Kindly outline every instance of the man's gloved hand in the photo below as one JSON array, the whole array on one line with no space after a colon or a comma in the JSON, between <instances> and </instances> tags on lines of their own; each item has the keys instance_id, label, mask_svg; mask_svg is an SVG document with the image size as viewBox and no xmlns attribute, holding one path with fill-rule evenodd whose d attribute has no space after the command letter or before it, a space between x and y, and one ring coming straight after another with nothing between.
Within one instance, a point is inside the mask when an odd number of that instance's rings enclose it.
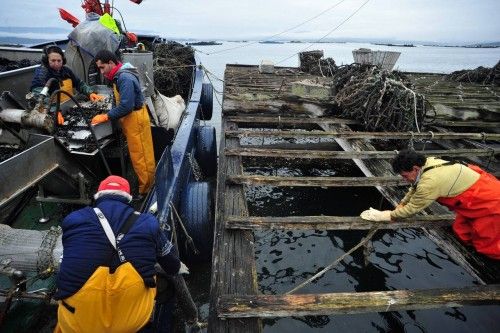
<instances>
[{"instance_id":1,"label":"man's gloved hand","mask_svg":"<svg viewBox=\"0 0 500 333\"><path fill-rule=\"evenodd\" d=\"M187 266L181 261L180 263L180 267L178 273L179 274L189 274L189 270Z\"/></svg>"},{"instance_id":2,"label":"man's gloved hand","mask_svg":"<svg viewBox=\"0 0 500 333\"><path fill-rule=\"evenodd\" d=\"M94 116L91 121L91 124L94 125L101 123L106 122L110 119L109 118L107 114L99 114L95 116Z\"/></svg>"},{"instance_id":3,"label":"man's gloved hand","mask_svg":"<svg viewBox=\"0 0 500 333\"><path fill-rule=\"evenodd\" d=\"M390 215L391 211L389 210L381 211L374 209L371 206L370 209L363 211L360 215L361 218L366 220L373 221L388 221L392 220Z\"/></svg>"},{"instance_id":4,"label":"man's gloved hand","mask_svg":"<svg viewBox=\"0 0 500 333\"><path fill-rule=\"evenodd\" d=\"M89 96L90 100L93 102L101 101L105 99L105 96L100 95L95 93L91 93Z\"/></svg>"},{"instance_id":5,"label":"man's gloved hand","mask_svg":"<svg viewBox=\"0 0 500 333\"><path fill-rule=\"evenodd\" d=\"M63 117L61 112L59 110L57 113L57 121L58 125L63 125L65 120L64 121L64 117Z\"/></svg>"}]
</instances>

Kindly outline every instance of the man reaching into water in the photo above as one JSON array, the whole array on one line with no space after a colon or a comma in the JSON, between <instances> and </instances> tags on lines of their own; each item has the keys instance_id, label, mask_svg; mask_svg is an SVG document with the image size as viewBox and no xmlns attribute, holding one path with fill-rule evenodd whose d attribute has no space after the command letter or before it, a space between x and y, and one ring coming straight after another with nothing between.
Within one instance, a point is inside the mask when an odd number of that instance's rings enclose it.
<instances>
[{"instance_id":1,"label":"man reaching into water","mask_svg":"<svg viewBox=\"0 0 500 333\"><path fill-rule=\"evenodd\" d=\"M393 171L412 184L410 190L394 210L381 211L371 208L362 212L360 216L364 219L374 221L388 221L410 217L423 210L436 200L456 213L453 229L458 238L466 244L474 246L477 251L494 259L500 259L500 180L475 165L466 165L456 162L450 162L433 157L427 157L412 150L402 150L392 162Z\"/></svg>"}]
</instances>

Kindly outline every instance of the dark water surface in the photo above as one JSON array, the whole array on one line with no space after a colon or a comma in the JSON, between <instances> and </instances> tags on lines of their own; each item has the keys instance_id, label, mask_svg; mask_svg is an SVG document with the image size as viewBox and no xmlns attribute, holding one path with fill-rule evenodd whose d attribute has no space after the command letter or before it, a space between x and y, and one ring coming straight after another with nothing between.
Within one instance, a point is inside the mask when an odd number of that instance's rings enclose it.
<instances>
[{"instance_id":1,"label":"dark water surface","mask_svg":"<svg viewBox=\"0 0 500 333\"><path fill-rule=\"evenodd\" d=\"M363 253L361 249L317 280L296 293L316 293L378 291L406 289L451 288L477 285L476 281L430 240L418 229L405 228L393 231L378 231L372 241L372 251L365 266ZM412 311L326 316L316 316L269 319L264 320L264 332L437 332L500 332L500 306L469 306L465 307ZM318 272L354 246L366 235L366 231L264 231L255 233L258 282L260 291L264 294L283 294ZM268 186L246 187L250 216L327 215L355 216L368 207L383 208L389 207L375 188L279 188ZM349 168L347 163L343 163L334 169L310 168L246 168L244 173L255 174L299 176L319 175L356 176L357 168Z\"/></svg>"},{"instance_id":2,"label":"dark water surface","mask_svg":"<svg viewBox=\"0 0 500 333\"><path fill-rule=\"evenodd\" d=\"M307 285L296 293L321 293L379 291L412 289L455 288L477 285L477 281L458 265L419 229L405 228L392 231L378 231L372 239L371 248L366 265L363 251L359 249L333 269L314 282ZM323 231L302 230L298 231L255 231L255 253L259 291L264 294L283 294L318 272L356 245L366 235L368 231ZM500 332L500 306L469 306L465 307L410 311L358 314L354 315L316 316L268 319L263 320L265 332L439 332ZM307 188L297 187L245 186L245 192L250 216L297 216L320 215L356 216L369 207L387 209L392 208L375 188L367 187ZM346 177L363 175L352 161L309 161L279 160L259 158L243 158L244 174L276 176L335 176ZM260 140L246 138L241 140L242 145L271 145L297 142L267 138ZM201 316L207 318L207 292L198 291ZM316 145L325 143L310 142Z\"/></svg>"}]
</instances>

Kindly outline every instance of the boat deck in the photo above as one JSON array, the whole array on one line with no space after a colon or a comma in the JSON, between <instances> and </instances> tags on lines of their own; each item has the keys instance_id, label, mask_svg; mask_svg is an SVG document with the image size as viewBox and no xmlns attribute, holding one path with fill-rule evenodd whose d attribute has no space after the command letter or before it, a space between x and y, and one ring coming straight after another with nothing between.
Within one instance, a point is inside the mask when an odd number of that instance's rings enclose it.
<instances>
[{"instance_id":1,"label":"boat deck","mask_svg":"<svg viewBox=\"0 0 500 333\"><path fill-rule=\"evenodd\" d=\"M499 170L500 135L497 130L500 119L500 88L494 87L444 81L443 75L429 74L408 74L416 84L416 90L423 93L436 108L447 109L449 116L437 118L421 132L399 132L395 133L363 132L356 121L335 117L335 104L329 100L313 97L298 97L292 93L292 82L306 79L319 81L323 79L300 72L297 68L276 67L274 74L260 74L258 66L228 65L225 72L225 80L216 205L216 229L213 256L209 332L257 332L262 330L261 318L392 311L476 304L491 304L500 301L500 274L499 265L463 247L449 231L454 216L441 206L435 203L422 214L408 220L394 223L373 223L354 216L249 216L248 199L245 195L245 186L306 187L313 188L344 187L375 187L389 203L396 205L407 190L400 176L393 175L389 160L396 154L392 143L396 139L425 147L424 153L462 159L466 158L497 174ZM290 230L367 230L368 234L356 245L335 261L334 265L359 248L365 248L375 230L402 228L404 227L422 228L423 232L466 271L478 281L478 285L462 288L309 294L291 292L280 295L264 295L259 292L253 231L273 229ZM252 174L244 171L249 166L285 168L294 163L329 162L346 160L355 164L363 175L358 177L316 176L289 176ZM459 119L469 119L469 124Z\"/></svg>"}]
</instances>

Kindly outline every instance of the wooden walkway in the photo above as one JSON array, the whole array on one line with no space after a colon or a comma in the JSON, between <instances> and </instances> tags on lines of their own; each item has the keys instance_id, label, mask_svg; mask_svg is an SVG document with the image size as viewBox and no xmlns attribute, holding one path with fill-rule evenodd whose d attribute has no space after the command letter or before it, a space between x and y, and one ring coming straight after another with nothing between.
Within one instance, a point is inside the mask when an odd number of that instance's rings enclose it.
<instances>
[{"instance_id":1,"label":"wooden walkway","mask_svg":"<svg viewBox=\"0 0 500 333\"><path fill-rule=\"evenodd\" d=\"M413 140L425 139L425 154L469 159L495 173L499 171L500 135L497 126L490 125L500 121L500 88L461 84L462 94L458 97L450 93L456 84L444 81L440 75L410 74L418 90L430 95L433 103L439 103L441 109L446 108L448 115L436 120L430 131L418 133L372 133L355 131L358 122L326 115L332 107L332 103L308 98L298 98L290 93L292 81L316 78L300 72L295 68L277 68L274 74L260 74L257 66L227 65L225 75L222 128L217 186L216 225L212 272L209 332L258 332L262 330L260 318L411 310L450 306L500 303L500 266L488 264L483 257L465 248L443 227L451 225L454 217L440 205L434 204L419 216L395 223L374 223L350 216L250 216L244 190L245 185L255 186L265 184L284 187L375 186L388 201L396 205L407 190L400 178L392 173L389 161L396 153L391 150L376 150L371 141L392 139ZM253 231L265 229L356 230L392 229L410 227L422 227L426 235L479 282L478 286L463 288L383 291L360 293L349 293L266 295L259 295ZM306 162L312 160L352 160L363 173L364 177L289 177L250 175L244 173L244 158L254 165L278 167L287 161ZM474 120L474 131L461 131L472 126L459 120L449 120L454 109L460 114L469 109L484 120ZM477 101L483 98L486 102L479 107ZM313 142L305 144L298 138Z\"/></svg>"}]
</instances>

